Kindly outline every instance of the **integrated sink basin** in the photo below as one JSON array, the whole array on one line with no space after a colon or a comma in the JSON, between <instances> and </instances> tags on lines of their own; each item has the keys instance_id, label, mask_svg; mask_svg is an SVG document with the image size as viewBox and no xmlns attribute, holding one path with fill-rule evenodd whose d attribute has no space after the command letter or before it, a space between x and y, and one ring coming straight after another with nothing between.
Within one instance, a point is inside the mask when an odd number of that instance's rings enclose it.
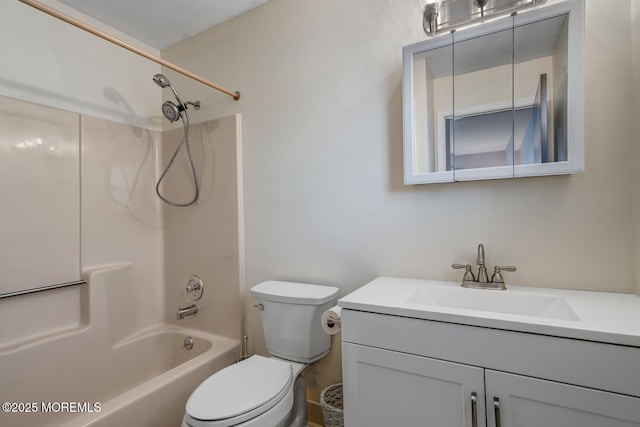
<instances>
[{"instance_id":1,"label":"integrated sink basin","mask_svg":"<svg viewBox=\"0 0 640 427\"><path fill-rule=\"evenodd\" d=\"M576 321L581 320L564 298L560 296L517 292L472 289L459 287L422 286L415 290L406 301L407 303L458 309L469 310L544 318Z\"/></svg>"},{"instance_id":2,"label":"integrated sink basin","mask_svg":"<svg viewBox=\"0 0 640 427\"><path fill-rule=\"evenodd\" d=\"M355 311L498 329L640 347L640 296L631 294L586 291L551 288L509 286L507 290L473 289L461 287L460 282L390 277L379 277L340 299L337 304L343 308L343 333L349 334L348 317Z\"/></svg>"}]
</instances>

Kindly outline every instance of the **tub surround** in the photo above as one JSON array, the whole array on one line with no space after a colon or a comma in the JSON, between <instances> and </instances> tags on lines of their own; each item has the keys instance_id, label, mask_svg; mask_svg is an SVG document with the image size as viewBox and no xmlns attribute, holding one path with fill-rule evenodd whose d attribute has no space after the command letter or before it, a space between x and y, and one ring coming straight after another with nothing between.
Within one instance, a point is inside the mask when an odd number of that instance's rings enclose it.
<instances>
[{"instance_id":1,"label":"tub surround","mask_svg":"<svg viewBox=\"0 0 640 427\"><path fill-rule=\"evenodd\" d=\"M158 202L153 193L157 147L162 135L158 132L9 98L1 97L0 122L9 124L1 128L7 149L1 158L13 167L3 169L3 185L15 186L19 181L22 194L1 217L14 210L30 213L10 222L9 235L2 226L1 238L16 243L17 247L33 248L16 262L12 261L14 254L0 254L0 269L3 273L3 283L10 287L17 283L24 288L41 287L69 279L53 273L62 269L72 271L75 279L96 266L126 262L133 263L132 272L136 286L130 289L130 299L135 306L146 306L145 310L132 311L127 321L132 330L140 330L163 321L162 224ZM82 294L79 286L0 300L0 347L26 338L76 326L81 322ZM32 179L22 179L19 173L11 173L16 165L21 165L48 187L47 195L41 198ZM50 275L42 276L49 265L55 270ZM71 158L61 165L59 157ZM4 250L11 251L14 245L5 245ZM58 263L58 256L64 256L66 261ZM57 236L58 230L64 230L64 236ZM32 281L24 283L25 277L32 277ZM68 176L72 177L68 183L63 178ZM29 144L41 140L43 144Z\"/></svg>"},{"instance_id":2,"label":"tub surround","mask_svg":"<svg viewBox=\"0 0 640 427\"><path fill-rule=\"evenodd\" d=\"M175 321L175 309L185 305L184 282L191 273L199 273L205 282L206 290L199 315L187 320L188 325L236 339L241 336L242 221L241 184L240 115L193 125L190 133L201 180L201 198L196 206L184 210L162 206L154 191L158 168L168 160L160 157L164 140L170 152L181 140L181 130L158 132L0 96L0 122L5 124L0 132L6 142L1 150L8 167L2 167L4 191L13 201L1 216L0 236L17 244L4 246L0 254L5 292L77 280L81 273L96 266L125 262L131 263L135 286L130 289L130 303L134 306L146 306L146 310L131 310L126 321L132 332L165 321ZM74 287L0 300L0 347L22 339L76 326L80 322L81 292ZM192 187L188 176L181 175L184 158L178 157L173 169L176 175L167 176L165 188L171 195ZM23 182L18 193L14 191L16 181ZM41 182L46 184L46 194L41 194ZM25 321L15 323L18 313ZM168 287L164 293L165 276Z\"/></svg>"},{"instance_id":3,"label":"tub surround","mask_svg":"<svg viewBox=\"0 0 640 427\"><path fill-rule=\"evenodd\" d=\"M92 399L103 403L101 426L125 425L124 419L139 419L142 425L160 425L174 413L178 425L188 396L202 379L235 361L239 355L242 326L241 293L240 180L237 176L239 169L239 114L193 126L191 135L200 149L203 189L202 202L187 211L164 213L154 192L163 133L34 104L2 97L2 119L11 123L17 113L44 123L26 128L37 137L43 127L56 127L55 117L65 116L61 128L71 121L74 130L63 133L75 138L64 139L75 162L71 171L75 184L64 188L73 192L77 212L69 217L78 249L69 261L89 280L90 284L8 298L0 300L0 370L7 383L21 384L13 388L0 388L3 401L85 401ZM116 358L145 343L157 342L155 336L170 337L188 328L199 348L197 336L214 344L199 357L198 367L187 369L182 376L189 381L167 379L162 372L186 369L142 363L149 371L124 363L110 364L109 356ZM175 325L175 310L185 302L183 281L190 273L199 273L205 282L205 293L198 314ZM30 417L0 414L0 425L8 415L11 425L39 426L84 423L53 414L40 414ZM45 200L27 192L22 195L23 208L41 215L55 211L42 204L57 193L54 188ZM38 233L24 245L35 247L49 243L46 233ZM50 165L39 168L55 184L58 168ZM21 151L8 149L7 161L20 163ZM18 143L24 140L16 133L4 135L6 140ZM165 272L165 251L176 254ZM12 232L26 231L30 224L22 221ZM148 410L142 419L133 402ZM130 369L146 374L135 378L126 373ZM6 181L13 184L20 176L8 174ZM158 403L167 411L152 411ZM102 270L110 271L108 280L102 276ZM176 143L175 136L168 132L171 144ZM138 388L143 382L152 388ZM32 150L30 156L44 155ZM85 414L79 419L86 420L92 416ZM123 264L127 267L105 268ZM3 127L5 134L13 128ZM165 281L165 273L173 280ZM56 254L55 247L47 252Z\"/></svg>"},{"instance_id":4,"label":"tub surround","mask_svg":"<svg viewBox=\"0 0 640 427\"><path fill-rule=\"evenodd\" d=\"M0 294L44 286L77 281L80 277L80 168L80 143L79 139L80 115L0 96L0 192L3 206L0 212L0 241L8 242L0 246L0 271L2 275L0 282Z\"/></svg>"},{"instance_id":5,"label":"tub surround","mask_svg":"<svg viewBox=\"0 0 640 427\"><path fill-rule=\"evenodd\" d=\"M234 362L240 351L240 341L192 329L163 324L142 330L132 331L126 319L127 315L140 308L133 305L128 293L133 284L133 267L129 263L86 272L87 283L83 290L83 319L77 327L0 347L0 375L7 386L0 388L0 400L12 402L100 402L100 412L79 415L65 413L1 414L0 421L13 426L84 426L90 421L97 423L92 425L179 425L186 401L191 391L203 378ZM195 339L193 350L183 349L183 340L188 334ZM121 423L111 421L127 419Z\"/></svg>"},{"instance_id":6,"label":"tub surround","mask_svg":"<svg viewBox=\"0 0 640 427\"><path fill-rule=\"evenodd\" d=\"M236 114L191 126L189 138L201 186L199 199L194 206L183 208L174 207L161 203L164 222L164 276L166 281L165 306L168 322L199 329L234 339L241 339L243 318L242 307L243 249L241 163L241 115ZM193 184L189 164L183 148L165 179L162 192L169 200L188 201L192 198ZM194 304L186 295L185 286L192 273L198 275L203 283L204 292L201 299L195 303L198 307L198 313L176 321L176 309ZM164 131L160 165L163 170L183 135L183 130L179 129Z\"/></svg>"},{"instance_id":7,"label":"tub surround","mask_svg":"<svg viewBox=\"0 0 640 427\"><path fill-rule=\"evenodd\" d=\"M163 133L98 118L81 115L81 201L82 209L80 222L81 242L81 263L83 271L110 264L131 263L134 286L129 287L130 297L127 302L131 307L146 307L146 310L130 310L127 318L122 319L134 331L162 322L166 317L163 308L163 290L164 278L162 272L162 242L164 230L159 201L153 192L157 171L157 154L162 142Z\"/></svg>"}]
</instances>

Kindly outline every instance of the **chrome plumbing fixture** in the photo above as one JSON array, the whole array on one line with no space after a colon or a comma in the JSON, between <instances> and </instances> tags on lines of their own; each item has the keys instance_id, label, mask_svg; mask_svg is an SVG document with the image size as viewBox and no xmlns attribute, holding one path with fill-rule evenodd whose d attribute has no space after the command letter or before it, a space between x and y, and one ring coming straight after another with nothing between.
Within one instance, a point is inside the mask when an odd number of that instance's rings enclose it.
<instances>
[{"instance_id":1,"label":"chrome plumbing fixture","mask_svg":"<svg viewBox=\"0 0 640 427\"><path fill-rule=\"evenodd\" d=\"M177 314L176 316L177 320L181 320L185 318L184 317L196 314L198 311L198 307L194 304L187 307L177 309Z\"/></svg>"},{"instance_id":2,"label":"chrome plumbing fixture","mask_svg":"<svg viewBox=\"0 0 640 427\"><path fill-rule=\"evenodd\" d=\"M186 350L190 350L193 348L194 342L192 338L193 337L188 336L184 339L183 346Z\"/></svg>"},{"instance_id":3,"label":"chrome plumbing fixture","mask_svg":"<svg viewBox=\"0 0 640 427\"><path fill-rule=\"evenodd\" d=\"M191 275L187 280L185 288L186 294L188 298L192 301L197 301L201 299L203 294L203 283L199 276L195 275Z\"/></svg>"},{"instance_id":4,"label":"chrome plumbing fixture","mask_svg":"<svg viewBox=\"0 0 640 427\"><path fill-rule=\"evenodd\" d=\"M243 340L243 345L241 355L237 360L237 362L240 362L247 359L252 356L247 354L248 342L248 335L244 333Z\"/></svg>"},{"instance_id":5,"label":"chrome plumbing fixture","mask_svg":"<svg viewBox=\"0 0 640 427\"><path fill-rule=\"evenodd\" d=\"M477 261L476 263L479 267L478 273L478 277L477 281L481 283L488 283L488 277L486 268L485 263L485 255L484 248L483 244L479 244L477 254Z\"/></svg>"},{"instance_id":6,"label":"chrome plumbing fixture","mask_svg":"<svg viewBox=\"0 0 640 427\"><path fill-rule=\"evenodd\" d=\"M161 107L163 114L170 122L174 122L180 119L182 111L184 111L187 105L192 105L196 110L200 109L200 101L187 101L183 104L177 105L171 101L165 101Z\"/></svg>"},{"instance_id":7,"label":"chrome plumbing fixture","mask_svg":"<svg viewBox=\"0 0 640 427\"><path fill-rule=\"evenodd\" d=\"M187 111L188 105L192 105L197 111L200 107L200 101L191 101L183 102L178 93L167 77L161 74L154 74L153 81L161 88L169 88L172 92L178 104L168 101L163 103L161 108L164 116L172 123L182 118L184 134L182 139L174 152L156 184L156 193L162 201L172 206L179 207L185 207L193 205L197 202L199 195L199 183L195 165L191 151L188 135L190 126L189 117ZM179 152L184 145L189 162L194 185L194 195L191 201L184 203L180 203L172 201L164 197L160 191L160 185L172 166Z\"/></svg>"},{"instance_id":8,"label":"chrome plumbing fixture","mask_svg":"<svg viewBox=\"0 0 640 427\"><path fill-rule=\"evenodd\" d=\"M462 287L484 289L506 290L504 278L501 273L501 271L505 271L514 272L518 269L514 266L494 266L494 272L490 280L489 280L485 263L485 253L483 244L479 244L477 255L478 275L477 280L472 271L472 266L469 264L461 264L455 263L451 265L452 268L457 269L466 269L461 284Z\"/></svg>"},{"instance_id":9,"label":"chrome plumbing fixture","mask_svg":"<svg viewBox=\"0 0 640 427\"><path fill-rule=\"evenodd\" d=\"M165 117L172 123L178 120L182 117L182 112L187 110L187 105L192 105L196 110L200 110L200 101L189 101L183 102L174 86L171 83L167 77L161 74L157 74L153 76L153 80L160 88L169 88L172 92L178 103L178 105L170 101L165 101L162 105L162 111Z\"/></svg>"}]
</instances>

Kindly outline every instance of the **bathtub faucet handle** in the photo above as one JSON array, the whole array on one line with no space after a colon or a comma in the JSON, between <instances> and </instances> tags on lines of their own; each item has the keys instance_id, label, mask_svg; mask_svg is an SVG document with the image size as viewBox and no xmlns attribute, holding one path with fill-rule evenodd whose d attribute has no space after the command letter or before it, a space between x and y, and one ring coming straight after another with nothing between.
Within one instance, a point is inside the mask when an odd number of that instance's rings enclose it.
<instances>
[{"instance_id":1,"label":"bathtub faucet handle","mask_svg":"<svg viewBox=\"0 0 640 427\"><path fill-rule=\"evenodd\" d=\"M189 277L186 284L185 289L187 297L192 301L197 301L201 299L203 294L203 284L202 280L198 276L194 274Z\"/></svg>"}]
</instances>

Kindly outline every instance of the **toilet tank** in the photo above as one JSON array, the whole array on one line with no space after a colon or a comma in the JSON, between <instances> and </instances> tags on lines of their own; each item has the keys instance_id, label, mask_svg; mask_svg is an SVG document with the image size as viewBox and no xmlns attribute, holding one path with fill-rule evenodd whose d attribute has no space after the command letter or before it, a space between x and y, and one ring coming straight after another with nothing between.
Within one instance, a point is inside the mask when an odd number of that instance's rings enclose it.
<instances>
[{"instance_id":1,"label":"toilet tank","mask_svg":"<svg viewBox=\"0 0 640 427\"><path fill-rule=\"evenodd\" d=\"M305 363L309 363L318 360L327 354L330 348L330 336L323 331L321 324L322 313L334 305L339 288L301 283L274 281L267 281L254 286L251 290L252 295L261 306L261 315L267 348L270 354L288 360Z\"/></svg>"}]
</instances>

